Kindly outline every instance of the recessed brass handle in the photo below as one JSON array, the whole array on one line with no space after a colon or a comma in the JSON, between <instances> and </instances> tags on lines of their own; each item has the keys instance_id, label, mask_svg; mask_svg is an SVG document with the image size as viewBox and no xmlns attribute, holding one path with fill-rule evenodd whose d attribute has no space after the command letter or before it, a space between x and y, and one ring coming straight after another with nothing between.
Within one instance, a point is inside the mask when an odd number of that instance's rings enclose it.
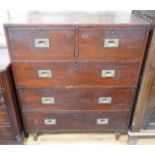
<instances>
[{"instance_id":1,"label":"recessed brass handle","mask_svg":"<svg viewBox=\"0 0 155 155\"><path fill-rule=\"evenodd\" d=\"M115 77L115 70L102 70L101 73L101 77Z\"/></svg>"},{"instance_id":2,"label":"recessed brass handle","mask_svg":"<svg viewBox=\"0 0 155 155\"><path fill-rule=\"evenodd\" d=\"M41 99L41 103L44 104L55 104L55 98L53 97L42 97Z\"/></svg>"},{"instance_id":3,"label":"recessed brass handle","mask_svg":"<svg viewBox=\"0 0 155 155\"><path fill-rule=\"evenodd\" d=\"M41 78L48 78L52 77L52 71L50 70L38 70L38 77Z\"/></svg>"},{"instance_id":4,"label":"recessed brass handle","mask_svg":"<svg viewBox=\"0 0 155 155\"><path fill-rule=\"evenodd\" d=\"M109 119L107 118L99 118L96 120L96 124L99 125L105 125L109 124Z\"/></svg>"},{"instance_id":5,"label":"recessed brass handle","mask_svg":"<svg viewBox=\"0 0 155 155\"><path fill-rule=\"evenodd\" d=\"M115 48L119 47L119 39L104 39L104 47L107 48Z\"/></svg>"},{"instance_id":6,"label":"recessed brass handle","mask_svg":"<svg viewBox=\"0 0 155 155\"><path fill-rule=\"evenodd\" d=\"M98 104L111 104L112 102L112 97L99 97Z\"/></svg>"},{"instance_id":7,"label":"recessed brass handle","mask_svg":"<svg viewBox=\"0 0 155 155\"><path fill-rule=\"evenodd\" d=\"M49 48L49 39L35 39L34 42L34 46L37 48Z\"/></svg>"},{"instance_id":8,"label":"recessed brass handle","mask_svg":"<svg viewBox=\"0 0 155 155\"><path fill-rule=\"evenodd\" d=\"M44 124L47 125L56 125L56 119L44 119Z\"/></svg>"}]
</instances>

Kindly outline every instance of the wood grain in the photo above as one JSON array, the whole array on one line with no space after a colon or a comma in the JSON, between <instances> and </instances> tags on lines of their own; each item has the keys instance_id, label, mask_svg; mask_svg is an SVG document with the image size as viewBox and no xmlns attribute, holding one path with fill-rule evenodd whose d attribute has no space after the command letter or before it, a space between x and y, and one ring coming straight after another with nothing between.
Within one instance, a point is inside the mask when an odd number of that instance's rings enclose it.
<instances>
[{"instance_id":1,"label":"wood grain","mask_svg":"<svg viewBox=\"0 0 155 155\"><path fill-rule=\"evenodd\" d=\"M61 131L65 132L66 131L126 131L128 127L129 116L129 112L128 111L120 112L122 111L116 112L100 111L91 111L87 112L77 111L67 112L69 111L59 112L47 112L43 111L45 112L24 112L24 121L26 125L26 129L30 132L41 132L50 131L50 132L54 131L56 132ZM109 120L109 124L103 125L97 125L95 120L99 118L108 118ZM55 118L56 120L56 125L44 125L44 119L48 119L51 118Z\"/></svg>"},{"instance_id":2,"label":"wood grain","mask_svg":"<svg viewBox=\"0 0 155 155\"><path fill-rule=\"evenodd\" d=\"M148 30L144 27L114 27L110 26L112 27L100 27L96 28L92 27L86 28L80 27L79 30L79 59L83 59L94 60L94 59L108 61L112 61L110 60L117 61L123 61L121 60L128 61L139 61L142 59L144 52L143 48L145 40L146 30ZM118 47L114 47L108 48L104 47L104 40L106 39L118 39L119 43Z\"/></svg>"},{"instance_id":3,"label":"wood grain","mask_svg":"<svg viewBox=\"0 0 155 155\"><path fill-rule=\"evenodd\" d=\"M9 46L11 50L11 52L10 52L12 60L43 60L62 59L73 59L74 57L74 27L58 27L50 26L52 27L42 26L37 26L33 27L8 27L7 31L9 38ZM49 47L45 48L46 47L42 48L35 47L35 39L49 39Z\"/></svg>"},{"instance_id":4,"label":"wood grain","mask_svg":"<svg viewBox=\"0 0 155 155\"><path fill-rule=\"evenodd\" d=\"M10 124L8 114L6 109L1 109L0 107L0 125L6 125Z\"/></svg>"},{"instance_id":5,"label":"wood grain","mask_svg":"<svg viewBox=\"0 0 155 155\"><path fill-rule=\"evenodd\" d=\"M42 89L21 89L17 90L18 92L19 103L22 105L23 110L75 110L130 110L133 104L135 93L135 89L123 89L115 88L117 89L111 88L99 88L93 87L95 88L72 88L68 89L62 88ZM113 98L111 104L99 104L99 98L102 97L109 97ZM53 97L54 99L54 104L42 104L41 100L42 98L43 97Z\"/></svg>"},{"instance_id":6,"label":"wood grain","mask_svg":"<svg viewBox=\"0 0 155 155\"><path fill-rule=\"evenodd\" d=\"M128 129L129 121L135 95L134 92L137 88L145 52L146 43L150 27L149 23L130 14L120 14L116 12L110 13L94 13L72 12L64 13L30 12L23 18L25 22L21 23L15 22L4 26L9 50L12 61L12 71L17 91L25 127L27 133L31 132L74 131L108 131L123 132ZM50 38L50 48L45 48L39 49L33 47L35 37L42 38ZM51 107L48 104L48 107L40 105L40 98L43 94L49 96L54 95L57 103ZM113 98L113 104L108 106L95 105L100 95L111 95ZM103 48L104 39L119 39L119 47L107 49ZM54 118L58 119L58 125L55 127L49 126L45 126L42 121L46 118ZM100 126L96 125L96 118L101 118L106 117L110 118L110 123L106 126ZM52 73L52 77L46 78L42 78L38 77L38 70L50 70ZM115 76L106 78L101 76L102 70L115 70Z\"/></svg>"},{"instance_id":7,"label":"wood grain","mask_svg":"<svg viewBox=\"0 0 155 155\"><path fill-rule=\"evenodd\" d=\"M12 78L10 67L8 64L6 65L3 64L1 67L0 75L2 91L2 97L3 97L5 102L4 102L2 106L0 106L0 132L2 132L0 135L0 143L3 144L13 144L22 143L23 134L23 130L21 122L21 116L20 116L16 98L15 93L15 91ZM6 132L5 130L6 128ZM12 133L9 133L10 132Z\"/></svg>"},{"instance_id":8,"label":"wood grain","mask_svg":"<svg viewBox=\"0 0 155 155\"><path fill-rule=\"evenodd\" d=\"M0 127L0 138L1 136L0 140L0 144L3 144L5 142L3 141L8 141L12 140L13 142L14 138L11 127L6 127L2 126L4 127Z\"/></svg>"},{"instance_id":9,"label":"wood grain","mask_svg":"<svg viewBox=\"0 0 155 155\"><path fill-rule=\"evenodd\" d=\"M151 31L149 40L148 45L148 50L147 52L148 54L145 61L145 66L143 70L143 73L139 91L137 100L135 108L133 115L133 119L132 123L131 128L133 132L137 132L143 129L147 129L150 121L152 112L154 108L154 104L155 98L154 99L155 87L155 66L155 62L154 64L155 58L155 43L154 45L155 37L155 33L154 28L155 20L150 20L150 18L146 16L145 18L152 23L152 28L151 26L152 31ZM145 11L140 11L141 13L136 15L140 15L143 19L145 14L146 14ZM152 15L153 19L155 19L153 16ZM137 11L133 12L136 13L136 12Z\"/></svg>"},{"instance_id":10,"label":"wood grain","mask_svg":"<svg viewBox=\"0 0 155 155\"><path fill-rule=\"evenodd\" d=\"M16 86L16 87L31 88L40 88L61 87L75 87L73 86L81 87L85 86L114 87L136 87L141 67L141 64L138 62L100 62L66 62L60 61L62 62L13 62L12 65L13 74ZM52 77L48 78L39 78L38 75L38 70L51 70L53 75ZM112 70L110 69L115 70L116 74L115 77L101 77L101 74L102 70Z\"/></svg>"}]
</instances>

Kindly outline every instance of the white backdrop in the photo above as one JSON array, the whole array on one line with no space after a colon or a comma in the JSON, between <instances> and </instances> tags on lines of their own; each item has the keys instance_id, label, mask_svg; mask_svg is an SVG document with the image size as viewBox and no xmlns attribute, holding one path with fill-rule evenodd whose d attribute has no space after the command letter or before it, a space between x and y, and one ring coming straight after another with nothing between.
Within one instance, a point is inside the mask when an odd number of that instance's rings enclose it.
<instances>
[{"instance_id":1,"label":"white backdrop","mask_svg":"<svg viewBox=\"0 0 155 155\"><path fill-rule=\"evenodd\" d=\"M0 9L6 9L25 10L48 10L52 11L67 10L79 10L90 11L94 11L99 10L97 11L104 10L123 10L142 9L154 9L154 1L152 0L0 0Z\"/></svg>"},{"instance_id":2,"label":"white backdrop","mask_svg":"<svg viewBox=\"0 0 155 155\"><path fill-rule=\"evenodd\" d=\"M113 10L130 11L134 9L154 9L154 1L152 0L0 0L0 45L5 44L5 40L2 36L4 35L3 28L3 23L6 23L8 20L8 11L11 16L12 16L16 14L23 14L23 15L28 11L32 10L49 11L94 11L109 11Z\"/></svg>"}]
</instances>

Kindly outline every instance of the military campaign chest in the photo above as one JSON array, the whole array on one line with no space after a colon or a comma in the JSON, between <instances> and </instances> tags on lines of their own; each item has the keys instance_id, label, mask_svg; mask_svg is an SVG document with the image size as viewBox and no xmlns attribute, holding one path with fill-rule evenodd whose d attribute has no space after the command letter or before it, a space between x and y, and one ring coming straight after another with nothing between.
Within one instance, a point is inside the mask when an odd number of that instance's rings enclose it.
<instances>
[{"instance_id":1,"label":"military campaign chest","mask_svg":"<svg viewBox=\"0 0 155 155\"><path fill-rule=\"evenodd\" d=\"M12 70L25 129L29 133L85 131L99 131L126 132L128 128L131 114L140 77L150 26L147 22L128 13L124 14L116 12L106 13L62 13L32 12L21 23L17 21L5 25L5 32L10 55L12 63Z\"/></svg>"}]
</instances>

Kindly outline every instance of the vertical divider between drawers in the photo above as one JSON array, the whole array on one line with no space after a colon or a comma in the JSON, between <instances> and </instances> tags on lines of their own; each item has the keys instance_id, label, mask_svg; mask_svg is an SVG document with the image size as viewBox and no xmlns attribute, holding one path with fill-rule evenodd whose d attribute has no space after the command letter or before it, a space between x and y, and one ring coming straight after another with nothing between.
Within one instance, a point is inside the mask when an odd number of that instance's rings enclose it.
<instances>
[{"instance_id":1,"label":"vertical divider between drawers","mask_svg":"<svg viewBox=\"0 0 155 155\"><path fill-rule=\"evenodd\" d=\"M79 54L79 27L77 26L75 26L75 30L74 43L74 55L75 59L78 58Z\"/></svg>"}]
</instances>

